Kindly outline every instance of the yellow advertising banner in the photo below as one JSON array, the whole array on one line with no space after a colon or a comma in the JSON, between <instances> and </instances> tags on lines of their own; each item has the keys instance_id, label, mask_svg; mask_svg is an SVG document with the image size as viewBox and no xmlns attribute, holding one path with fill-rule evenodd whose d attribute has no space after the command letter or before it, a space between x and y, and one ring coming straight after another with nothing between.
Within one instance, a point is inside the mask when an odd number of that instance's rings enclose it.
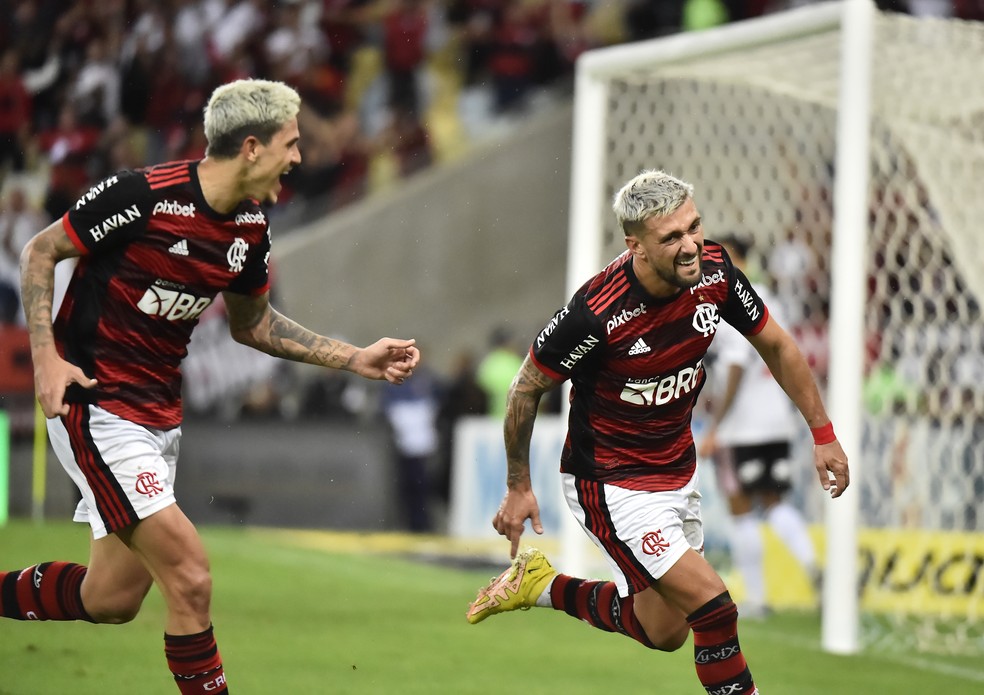
<instances>
[{"instance_id":1,"label":"yellow advertising banner","mask_svg":"<svg viewBox=\"0 0 984 695\"><path fill-rule=\"evenodd\" d=\"M870 612L910 613L943 616L984 617L984 533L928 531L905 529L861 529L858 534L858 562L861 609ZM776 608L816 607L818 598L807 578L788 551L767 526L762 526L765 539L766 577L769 604ZM825 541L822 526L811 527L820 563L825 559Z\"/></svg>"}]
</instances>

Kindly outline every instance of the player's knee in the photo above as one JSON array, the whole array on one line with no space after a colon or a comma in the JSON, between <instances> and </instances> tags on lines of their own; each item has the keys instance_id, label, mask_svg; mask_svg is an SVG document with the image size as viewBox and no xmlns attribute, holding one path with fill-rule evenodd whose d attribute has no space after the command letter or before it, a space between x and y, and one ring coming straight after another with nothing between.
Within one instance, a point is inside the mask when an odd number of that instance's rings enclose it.
<instances>
[{"instance_id":1,"label":"player's knee","mask_svg":"<svg viewBox=\"0 0 984 695\"><path fill-rule=\"evenodd\" d=\"M664 631L660 634L655 636L650 636L653 649L665 652L672 652L681 648L687 641L690 632L689 625L685 624L674 629Z\"/></svg>"},{"instance_id":2,"label":"player's knee","mask_svg":"<svg viewBox=\"0 0 984 695\"><path fill-rule=\"evenodd\" d=\"M176 583L175 590L178 598L191 613L206 613L209 609L212 591L212 578L207 568L201 567L187 568Z\"/></svg>"},{"instance_id":3,"label":"player's knee","mask_svg":"<svg viewBox=\"0 0 984 695\"><path fill-rule=\"evenodd\" d=\"M123 624L132 621L140 611L143 600L143 595L126 595L120 594L105 600L94 600L84 604L84 608L94 622L102 624Z\"/></svg>"}]
</instances>

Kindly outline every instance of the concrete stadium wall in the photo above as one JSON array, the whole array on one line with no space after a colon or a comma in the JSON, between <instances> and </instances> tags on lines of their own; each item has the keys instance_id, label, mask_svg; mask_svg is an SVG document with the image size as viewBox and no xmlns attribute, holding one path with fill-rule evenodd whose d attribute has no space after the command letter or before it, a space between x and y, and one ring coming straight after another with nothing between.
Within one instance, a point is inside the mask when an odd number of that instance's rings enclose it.
<instances>
[{"instance_id":1,"label":"concrete stadium wall","mask_svg":"<svg viewBox=\"0 0 984 695\"><path fill-rule=\"evenodd\" d=\"M383 336L416 338L430 364L442 372L463 349L481 354L493 326L508 325L519 343L528 345L543 323L564 302L570 172L571 108L566 105L550 113L537 115L506 140L483 146L464 159L426 171L388 191L317 222L279 236L274 219L274 264L279 308L309 328L365 346Z\"/></svg>"}]
</instances>

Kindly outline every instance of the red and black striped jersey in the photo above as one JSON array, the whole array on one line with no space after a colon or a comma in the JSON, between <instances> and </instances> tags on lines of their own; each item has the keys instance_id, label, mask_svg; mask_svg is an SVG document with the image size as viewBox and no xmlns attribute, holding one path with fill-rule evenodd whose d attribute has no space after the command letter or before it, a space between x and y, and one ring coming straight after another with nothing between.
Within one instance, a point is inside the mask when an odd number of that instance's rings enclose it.
<instances>
[{"instance_id":1,"label":"red and black striped jersey","mask_svg":"<svg viewBox=\"0 0 984 695\"><path fill-rule=\"evenodd\" d=\"M650 491L677 489L690 480L696 468L696 454L691 428L692 409L706 379L702 361L722 318L747 336L762 330L768 318L768 308L719 244L707 240L702 255L702 280L694 287L667 298L653 298L635 277L630 252L624 252L576 292L568 304L555 314L532 344L529 355L538 368L553 379L573 381L568 434L561 460L562 471L625 488Z\"/></svg>"},{"instance_id":2,"label":"red and black striped jersey","mask_svg":"<svg viewBox=\"0 0 984 695\"><path fill-rule=\"evenodd\" d=\"M267 291L270 233L266 217L256 201L245 201L229 214L219 214L206 203L197 175L198 161L166 162L146 169L121 171L90 188L62 218L64 229L82 253L54 324L56 342L62 356L99 382L92 391L73 385L66 394L66 401L94 403L126 419L150 427L167 430L180 424L182 418L180 365L199 317L221 290L256 296Z\"/></svg>"}]
</instances>

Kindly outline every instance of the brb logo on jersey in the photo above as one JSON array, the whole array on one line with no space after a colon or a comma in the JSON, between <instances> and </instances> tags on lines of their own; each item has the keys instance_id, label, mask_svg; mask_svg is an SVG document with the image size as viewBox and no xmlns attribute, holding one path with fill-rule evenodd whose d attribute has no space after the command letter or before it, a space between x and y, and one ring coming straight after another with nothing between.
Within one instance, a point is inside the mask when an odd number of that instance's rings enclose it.
<instances>
[{"instance_id":1,"label":"brb logo on jersey","mask_svg":"<svg viewBox=\"0 0 984 695\"><path fill-rule=\"evenodd\" d=\"M171 321L197 319L201 314L211 303L212 299L208 297L200 297L175 289L164 287L167 281L157 280L155 284L147 289L144 295L137 304L138 309L151 316L159 316Z\"/></svg>"},{"instance_id":2,"label":"brb logo on jersey","mask_svg":"<svg viewBox=\"0 0 984 695\"><path fill-rule=\"evenodd\" d=\"M229 271L238 273L242 271L245 263L249 246L244 239L237 237L227 252L227 259L229 263Z\"/></svg>"},{"instance_id":3,"label":"brb logo on jersey","mask_svg":"<svg viewBox=\"0 0 984 695\"><path fill-rule=\"evenodd\" d=\"M692 367L685 367L675 374L644 380L631 380L627 381L620 396L622 401L641 406L660 406L676 400L694 390L700 382L703 371L701 359Z\"/></svg>"}]
</instances>

